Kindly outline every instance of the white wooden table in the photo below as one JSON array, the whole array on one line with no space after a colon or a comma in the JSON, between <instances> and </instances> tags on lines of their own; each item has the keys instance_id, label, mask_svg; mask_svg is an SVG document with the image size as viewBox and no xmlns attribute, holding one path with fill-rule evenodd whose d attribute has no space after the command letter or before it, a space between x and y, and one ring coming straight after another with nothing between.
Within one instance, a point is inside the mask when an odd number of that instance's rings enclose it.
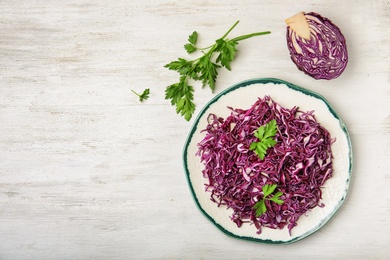
<instances>
[{"instance_id":1,"label":"white wooden table","mask_svg":"<svg viewBox=\"0 0 390 260\"><path fill-rule=\"evenodd\" d=\"M290 3L278 0L250 1L139 1L73 1L22 1L0 0L0 259L386 259L390 254L390 80L390 4L388 0L304 1ZM271 34L242 42L231 72L220 70L215 94L197 85L195 92L196 113L217 93L242 80L261 77L276 77L315 91L327 98L345 122L351 134L354 156L354 169L348 198L333 219L314 235L291 245L267 245L237 240L226 236L205 219L193 202L182 167L182 148L192 123L184 121L164 97L165 87L177 81L177 74L162 67L167 63L185 55L182 46L194 29L199 32L199 41L207 45L223 34L237 19L241 22L230 35L236 36L257 31L271 30ZM329 18L339 26L347 39L350 58L347 69L340 78L330 81L317 81L299 72L289 58L285 40L284 19L300 11L315 11ZM141 92L145 87L151 90L150 99L141 104L130 89Z\"/></svg>"}]
</instances>

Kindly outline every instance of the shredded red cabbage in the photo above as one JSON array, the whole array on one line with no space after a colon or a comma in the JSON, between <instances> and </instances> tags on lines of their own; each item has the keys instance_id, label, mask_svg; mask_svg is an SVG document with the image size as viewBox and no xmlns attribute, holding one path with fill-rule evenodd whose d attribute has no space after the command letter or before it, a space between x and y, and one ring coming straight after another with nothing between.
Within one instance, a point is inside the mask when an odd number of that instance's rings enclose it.
<instances>
[{"instance_id":1,"label":"shredded red cabbage","mask_svg":"<svg viewBox=\"0 0 390 260\"><path fill-rule=\"evenodd\" d=\"M211 200L219 206L223 205L234 210L230 218L240 227L244 223L252 223L257 229L257 233L260 234L263 226L274 229L283 229L287 224L289 232L295 227L300 216L317 206L321 207L325 205L320 202L322 194L321 189L327 179L332 176L332 160L331 145L335 140L331 138L330 133L315 120L314 111L302 112L296 107L289 109L282 107L272 100L268 95L263 98L259 98L253 106L247 110L230 108L231 114L225 119L213 114L209 114L207 127L201 132L206 132L206 136L198 144L197 154L204 165L203 176L209 180L205 188L206 192L211 192ZM254 152L249 149L251 143L257 141L253 134L260 126L265 124L273 119L277 121L278 132L275 137L277 144L273 147L268 149L263 161ZM282 191L283 195L279 198L285 202L281 205L266 200L267 212L257 218L253 207L258 200L262 198L262 187L266 184L277 184L277 191Z\"/></svg>"},{"instance_id":2,"label":"shredded red cabbage","mask_svg":"<svg viewBox=\"0 0 390 260\"><path fill-rule=\"evenodd\" d=\"M299 70L316 79L325 79L329 80L339 77L346 68L348 61L348 57L346 41L339 28L328 19L314 12L304 14L309 25L311 37L309 41L299 36L289 27L287 27L287 43L291 59L297 66Z\"/></svg>"}]
</instances>

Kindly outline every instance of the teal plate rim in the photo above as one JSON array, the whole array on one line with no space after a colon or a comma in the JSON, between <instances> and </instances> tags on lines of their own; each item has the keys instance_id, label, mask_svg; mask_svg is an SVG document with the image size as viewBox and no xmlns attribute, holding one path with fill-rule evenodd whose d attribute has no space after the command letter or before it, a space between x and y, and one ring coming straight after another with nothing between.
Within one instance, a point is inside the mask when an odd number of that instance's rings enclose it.
<instances>
[{"instance_id":1,"label":"teal plate rim","mask_svg":"<svg viewBox=\"0 0 390 260\"><path fill-rule=\"evenodd\" d=\"M243 240L268 244L289 244L296 242L313 234L326 224L337 212L346 198L348 191L352 174L353 164L353 159L352 144L349 132L343 121L330 104L323 96L311 90L301 87L280 79L274 78L255 78L239 82L224 90L212 98L201 110L195 119L190 132L185 142L183 152L183 164L186 177L191 193L193 199L197 207L204 216L215 226L227 236ZM192 184L188 167L188 147L196 130L200 120L211 105L219 100L219 98L237 89L245 87L254 84L268 84L266 83L283 84L289 88L321 100L325 103L331 114L339 121L340 127L343 131L346 137L348 145L348 156L349 160L348 175L345 185L345 191L342 197L332 212L315 227L302 235L289 240L277 240L265 239L248 236L241 236L233 233L225 228L214 220L203 208L197 198L194 188Z\"/></svg>"}]
</instances>

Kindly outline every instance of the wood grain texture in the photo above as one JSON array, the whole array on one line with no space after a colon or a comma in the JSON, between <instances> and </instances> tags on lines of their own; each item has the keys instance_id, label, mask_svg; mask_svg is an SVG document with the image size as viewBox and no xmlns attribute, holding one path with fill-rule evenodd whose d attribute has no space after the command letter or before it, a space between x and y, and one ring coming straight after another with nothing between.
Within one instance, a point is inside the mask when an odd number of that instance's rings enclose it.
<instances>
[{"instance_id":1,"label":"wood grain texture","mask_svg":"<svg viewBox=\"0 0 390 260\"><path fill-rule=\"evenodd\" d=\"M385 259L390 253L390 189L390 104L390 2L386 0L330 1L315 2L305 0L291 5L282 0L248 1L174 1L89 1L28 1L0 0L0 259L303 259ZM318 232L303 241L287 246L272 246L239 241L225 236L201 215L191 198L182 167L182 148L191 125L178 116L164 97L165 87L177 81L177 75L163 68L166 63L186 54L182 48L189 34L196 29L200 35L199 41L207 45L226 31L237 20L241 21L232 34L237 35L258 31L271 30L272 34L240 43L238 56L232 65L232 72L220 71L216 93L197 88L195 92L197 111L217 93L242 80L258 77L276 77L318 92L327 98L345 122L351 134L354 153L354 167L349 196L337 215ZM347 69L340 78L330 81L317 81L301 73L289 59L285 41L284 19L302 10L321 13L339 25L347 40L350 57ZM140 104L130 90L141 91L147 87L151 89L150 99Z\"/></svg>"}]
</instances>

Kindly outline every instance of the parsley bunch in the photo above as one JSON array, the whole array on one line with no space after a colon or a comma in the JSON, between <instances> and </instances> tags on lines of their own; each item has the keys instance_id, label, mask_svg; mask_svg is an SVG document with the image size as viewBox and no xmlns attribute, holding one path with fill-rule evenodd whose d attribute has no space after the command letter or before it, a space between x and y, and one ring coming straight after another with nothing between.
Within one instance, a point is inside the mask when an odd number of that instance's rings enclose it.
<instances>
[{"instance_id":1,"label":"parsley bunch","mask_svg":"<svg viewBox=\"0 0 390 260\"><path fill-rule=\"evenodd\" d=\"M256 217L262 216L260 215L264 214L267 210L267 206L266 208L265 200L273 201L279 205L283 204L285 202L279 198L283 195L283 192L279 191L275 193L272 197L269 197L275 190L277 186L276 184L267 184L262 187L263 195L263 199L259 200L253 207L254 211L255 209Z\"/></svg>"},{"instance_id":2,"label":"parsley bunch","mask_svg":"<svg viewBox=\"0 0 390 260\"><path fill-rule=\"evenodd\" d=\"M167 87L165 93L165 99L171 100L171 104L176 107L176 112L181 114L188 121L190 120L195 110L194 97L193 95L194 91L194 87L188 84L189 79L202 82L202 87L208 86L212 92L215 90L215 86L218 74L218 69L223 67L230 71L231 67L230 65L236 56L238 42L252 37L271 33L268 31L243 35L229 40L226 37L234 28L238 24L238 20L221 38L217 39L213 45L205 48L199 48L197 45L198 34L195 30L188 38L188 43L184 44L184 49L190 54L199 51L203 54L196 59L190 60L180 58L163 66L180 74L179 81Z\"/></svg>"}]
</instances>

